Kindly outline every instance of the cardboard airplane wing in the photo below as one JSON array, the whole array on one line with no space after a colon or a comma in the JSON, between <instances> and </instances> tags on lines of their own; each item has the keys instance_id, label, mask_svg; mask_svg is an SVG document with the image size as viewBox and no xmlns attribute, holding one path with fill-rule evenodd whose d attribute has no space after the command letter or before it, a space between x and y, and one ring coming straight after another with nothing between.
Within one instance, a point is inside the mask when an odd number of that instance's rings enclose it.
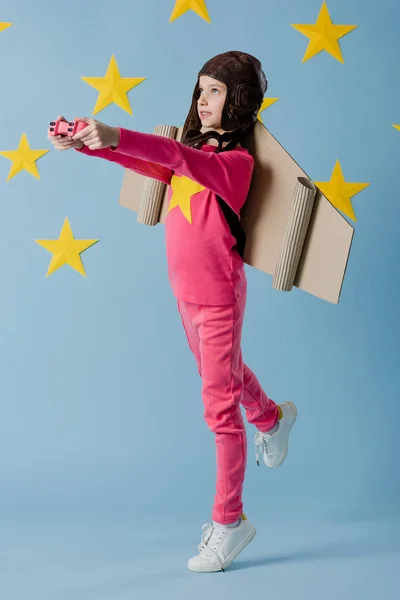
<instances>
[{"instance_id":1,"label":"cardboard airplane wing","mask_svg":"<svg viewBox=\"0 0 400 600\"><path fill-rule=\"evenodd\" d=\"M246 263L272 276L272 285L277 290L290 291L293 286L335 304L339 302L354 233L354 229L321 192L296 162L271 134L258 120L253 133L246 142L246 146L254 158L255 163L253 177L247 200L241 212L241 222L246 235L246 246L244 258ZM138 222L151 226L165 222L167 211L167 184L125 169L119 201L121 205L138 213ZM154 133L175 139L179 141L182 133L182 128L162 125L155 128Z\"/></svg>"}]
</instances>

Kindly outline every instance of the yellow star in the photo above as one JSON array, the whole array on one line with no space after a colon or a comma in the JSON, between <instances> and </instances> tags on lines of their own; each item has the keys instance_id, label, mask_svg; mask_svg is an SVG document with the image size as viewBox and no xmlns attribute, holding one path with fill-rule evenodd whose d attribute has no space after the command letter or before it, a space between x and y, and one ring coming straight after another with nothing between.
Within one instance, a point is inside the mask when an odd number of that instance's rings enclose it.
<instances>
[{"instance_id":1,"label":"yellow star","mask_svg":"<svg viewBox=\"0 0 400 600\"><path fill-rule=\"evenodd\" d=\"M356 219L352 205L351 198L370 185L369 183L353 183L345 181L339 160L337 160L329 182L315 182L315 184L332 204L338 209L355 221Z\"/></svg>"},{"instance_id":2,"label":"yellow star","mask_svg":"<svg viewBox=\"0 0 400 600\"><path fill-rule=\"evenodd\" d=\"M49 151L48 149L42 150L31 150L25 133L23 133L17 150L7 151L0 151L0 155L12 161L12 165L7 178L7 181L23 170L25 170L38 179L40 178L35 162Z\"/></svg>"},{"instance_id":3,"label":"yellow star","mask_svg":"<svg viewBox=\"0 0 400 600\"><path fill-rule=\"evenodd\" d=\"M398 130L400 131L400 125L397 125L393 124L392 126Z\"/></svg>"},{"instance_id":4,"label":"yellow star","mask_svg":"<svg viewBox=\"0 0 400 600\"><path fill-rule=\"evenodd\" d=\"M113 102L132 116L133 116L128 97L127 92L143 82L146 78L121 77L119 71L114 55L112 55L106 73L105 77L81 77L81 79L100 92L92 114L93 116L105 108Z\"/></svg>"},{"instance_id":5,"label":"yellow star","mask_svg":"<svg viewBox=\"0 0 400 600\"><path fill-rule=\"evenodd\" d=\"M356 25L333 25L327 6L326 1L324 0L319 13L316 24L297 24L292 26L310 39L309 43L302 61L303 63L324 50L330 54L342 64L344 61L339 44L338 40L357 27Z\"/></svg>"},{"instance_id":6,"label":"yellow star","mask_svg":"<svg viewBox=\"0 0 400 600\"><path fill-rule=\"evenodd\" d=\"M280 99L278 98L264 98L262 105L258 114L258 120L262 123L263 123L262 116L261 118L261 113L272 105L277 101Z\"/></svg>"},{"instance_id":7,"label":"yellow star","mask_svg":"<svg viewBox=\"0 0 400 600\"><path fill-rule=\"evenodd\" d=\"M34 241L53 254L46 276L48 276L65 264L70 266L83 276L86 277L80 254L99 240L90 239L88 240L78 240L74 238L71 229L68 218L66 218L63 225L59 238L56 240L36 240Z\"/></svg>"},{"instance_id":8,"label":"yellow star","mask_svg":"<svg viewBox=\"0 0 400 600\"><path fill-rule=\"evenodd\" d=\"M173 192L168 209L168 212L179 205L183 214L190 224L192 223L191 206L191 197L195 194L205 189L205 187L185 176L179 177L173 174L171 181L171 187Z\"/></svg>"},{"instance_id":9,"label":"yellow star","mask_svg":"<svg viewBox=\"0 0 400 600\"><path fill-rule=\"evenodd\" d=\"M170 23L177 19L190 10L192 10L199 16L205 20L209 23L211 22L207 9L205 2L205 0L176 0L176 2L172 13L169 22Z\"/></svg>"},{"instance_id":10,"label":"yellow star","mask_svg":"<svg viewBox=\"0 0 400 600\"><path fill-rule=\"evenodd\" d=\"M0 32L1 32L5 30L11 26L12 24L13 23L5 22L0 22Z\"/></svg>"}]
</instances>

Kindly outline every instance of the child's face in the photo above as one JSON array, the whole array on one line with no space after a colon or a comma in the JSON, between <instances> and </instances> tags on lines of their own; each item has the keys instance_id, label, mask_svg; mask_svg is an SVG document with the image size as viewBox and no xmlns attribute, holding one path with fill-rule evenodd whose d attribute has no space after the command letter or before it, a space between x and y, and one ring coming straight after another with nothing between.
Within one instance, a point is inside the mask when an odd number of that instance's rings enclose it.
<instances>
[{"instance_id":1,"label":"child's face","mask_svg":"<svg viewBox=\"0 0 400 600\"><path fill-rule=\"evenodd\" d=\"M221 124L222 111L225 103L227 88L225 84L208 76L202 75L199 80L200 92L200 96L197 103L198 113L201 120L202 128L202 132L214 130L222 133Z\"/></svg>"}]
</instances>

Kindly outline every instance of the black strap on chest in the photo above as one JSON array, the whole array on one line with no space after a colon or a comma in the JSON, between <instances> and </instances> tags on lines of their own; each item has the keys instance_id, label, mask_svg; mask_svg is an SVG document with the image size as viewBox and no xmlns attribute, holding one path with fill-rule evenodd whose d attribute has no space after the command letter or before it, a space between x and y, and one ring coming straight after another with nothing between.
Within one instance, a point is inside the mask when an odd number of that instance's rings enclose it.
<instances>
[{"instance_id":1,"label":"black strap on chest","mask_svg":"<svg viewBox=\"0 0 400 600\"><path fill-rule=\"evenodd\" d=\"M224 200L217 195L217 199L227 222L230 228L232 235L236 238L236 243L235 248L243 260L246 241L245 233L241 225L240 220L238 216Z\"/></svg>"},{"instance_id":2,"label":"black strap on chest","mask_svg":"<svg viewBox=\"0 0 400 600\"><path fill-rule=\"evenodd\" d=\"M244 231L241 225L240 219L236 213L231 208L221 197L217 196L218 201L222 211L229 226L232 234L236 240L236 244L234 247L240 255L243 260L246 242L246 236ZM234 148L238 141L234 139L224 147L221 151L228 151Z\"/></svg>"}]
</instances>

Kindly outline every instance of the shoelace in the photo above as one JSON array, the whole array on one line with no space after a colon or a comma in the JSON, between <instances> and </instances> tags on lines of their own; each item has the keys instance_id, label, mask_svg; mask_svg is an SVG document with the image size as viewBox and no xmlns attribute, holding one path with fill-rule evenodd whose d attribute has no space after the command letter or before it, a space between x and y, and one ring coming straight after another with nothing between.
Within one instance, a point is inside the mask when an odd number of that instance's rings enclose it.
<instances>
[{"instance_id":1,"label":"shoelace","mask_svg":"<svg viewBox=\"0 0 400 600\"><path fill-rule=\"evenodd\" d=\"M259 465L259 452L263 455L264 449L267 454L272 454L272 443L271 441L272 435L261 432L257 432L255 436L256 460L258 467Z\"/></svg>"},{"instance_id":2,"label":"shoelace","mask_svg":"<svg viewBox=\"0 0 400 600\"><path fill-rule=\"evenodd\" d=\"M224 536L226 531L224 528L220 527L217 528L212 525L214 524L204 524L202 527L203 532L200 543L198 547L200 554L208 555L216 559L218 564L222 569L222 565L215 550Z\"/></svg>"}]
</instances>

